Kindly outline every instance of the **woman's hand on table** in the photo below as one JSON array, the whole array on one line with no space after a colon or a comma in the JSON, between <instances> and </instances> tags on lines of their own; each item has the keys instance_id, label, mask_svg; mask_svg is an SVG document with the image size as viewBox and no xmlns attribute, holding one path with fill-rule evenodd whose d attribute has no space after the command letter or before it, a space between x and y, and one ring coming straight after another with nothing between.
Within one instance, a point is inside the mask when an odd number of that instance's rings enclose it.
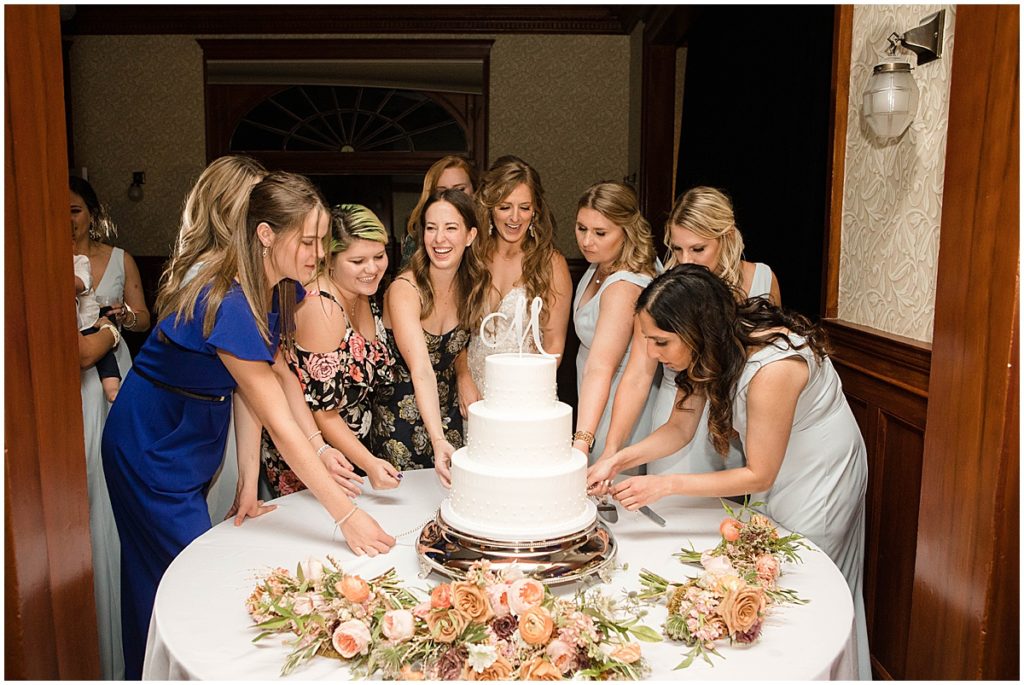
<instances>
[{"instance_id":1,"label":"woman's hand on table","mask_svg":"<svg viewBox=\"0 0 1024 685\"><path fill-rule=\"evenodd\" d=\"M383 490L396 488L400 484L401 478L399 471L389 462L380 458L375 458L368 463L364 469L372 487L376 490Z\"/></svg>"},{"instance_id":2,"label":"woman's hand on table","mask_svg":"<svg viewBox=\"0 0 1024 685\"><path fill-rule=\"evenodd\" d=\"M614 498L621 503L626 510L633 511L650 504L668 495L672 494L669 479L659 475L645 475L632 477L611 486L610 490Z\"/></svg>"},{"instance_id":3,"label":"woman's hand on table","mask_svg":"<svg viewBox=\"0 0 1024 685\"><path fill-rule=\"evenodd\" d=\"M319 457L333 479L345 490L349 497L357 497L362 491L360 486L363 482L363 478L356 474L351 464L340 451L332 447L328 447Z\"/></svg>"},{"instance_id":4,"label":"woman's hand on table","mask_svg":"<svg viewBox=\"0 0 1024 685\"><path fill-rule=\"evenodd\" d=\"M435 472L444 488L451 488L451 477L450 468L452 456L455 450L454 446L446 439L439 439L431 443L434 450L434 462Z\"/></svg>"},{"instance_id":5,"label":"woman's hand on table","mask_svg":"<svg viewBox=\"0 0 1024 685\"><path fill-rule=\"evenodd\" d=\"M619 469L613 457L607 457L603 454L600 459L588 468L587 477L587 491L588 495L597 496L602 496L608 493L611 480L618 474Z\"/></svg>"},{"instance_id":6,"label":"woman's hand on table","mask_svg":"<svg viewBox=\"0 0 1024 685\"><path fill-rule=\"evenodd\" d=\"M395 543L395 538L385 532L373 518L361 509L357 509L340 527L342 533L349 548L358 556L366 555L371 557L388 552Z\"/></svg>"},{"instance_id":7,"label":"woman's hand on table","mask_svg":"<svg viewBox=\"0 0 1024 685\"><path fill-rule=\"evenodd\" d=\"M254 494L241 493L236 491L236 495L233 503L225 516L225 520L234 517L234 526L241 526L245 519L258 517L275 510L277 505L264 504L263 500L257 499Z\"/></svg>"}]
</instances>

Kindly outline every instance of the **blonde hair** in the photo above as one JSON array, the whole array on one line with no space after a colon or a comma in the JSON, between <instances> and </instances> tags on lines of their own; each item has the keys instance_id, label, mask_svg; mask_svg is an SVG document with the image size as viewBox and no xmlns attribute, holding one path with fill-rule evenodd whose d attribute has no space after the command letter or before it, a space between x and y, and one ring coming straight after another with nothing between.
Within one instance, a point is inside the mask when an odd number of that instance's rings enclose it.
<instances>
[{"instance_id":1,"label":"blonde hair","mask_svg":"<svg viewBox=\"0 0 1024 685\"><path fill-rule=\"evenodd\" d=\"M193 310L198 289L191 293L191 297L182 300L174 298L184 285L186 274L195 265L201 262L207 275L227 269L234 274L234 256L231 252L231 236L244 224L251 188L267 174L266 169L256 160L242 156L225 156L214 161L204 170L187 196L182 211L180 228L170 260L160 279L155 307L157 312L176 310L180 313ZM175 299L175 305L170 307L171 299Z\"/></svg>"},{"instance_id":2,"label":"blonde hair","mask_svg":"<svg viewBox=\"0 0 1024 685\"><path fill-rule=\"evenodd\" d=\"M415 237L417 229L421 226L426 203L436 189L440 177L448 168L460 168L466 173L474 189L478 186L478 175L474 164L466 158L458 155L447 155L435 162L428 170L424 178L422 190L419 198L409 217L407 225L407 235Z\"/></svg>"},{"instance_id":3,"label":"blonde hair","mask_svg":"<svg viewBox=\"0 0 1024 685\"><path fill-rule=\"evenodd\" d=\"M491 211L521 184L525 184L531 191L533 211L532 230L528 230L522 242L523 258L522 280L526 288L528 300L541 296L546 306L542 309L541 318L546 322L550 309L549 305L553 279L551 263L552 255L557 252L553 240L555 221L546 204L539 174L528 164L517 157L509 155L499 159L485 175L476 196L480 230L477 242L480 246L478 253L482 262L487 265L493 255L498 238L490 233L489 228L492 224Z\"/></svg>"},{"instance_id":4,"label":"blonde hair","mask_svg":"<svg viewBox=\"0 0 1024 685\"><path fill-rule=\"evenodd\" d=\"M460 191L450 189L432 194L423 208L424 219L428 208L438 202L446 202L452 205L459 214L467 231L477 227L477 237L472 245L465 248L455 279L458 317L460 326L473 331L484 318L490 284L490 274L473 248L479 243L481 233L477 225L476 207L471 197ZM430 262L421 232L415 251L409 261L407 271L412 274L420 294L421 304L421 319L428 317L434 309L434 292L429 276Z\"/></svg>"},{"instance_id":5,"label":"blonde hair","mask_svg":"<svg viewBox=\"0 0 1024 685\"><path fill-rule=\"evenodd\" d=\"M329 243L326 251L328 266L333 257L348 250L356 239L368 240L386 245L389 241L389 234L381 221L371 209L359 204L339 204L331 208L331 229L328 237Z\"/></svg>"},{"instance_id":6,"label":"blonde hair","mask_svg":"<svg viewBox=\"0 0 1024 685\"><path fill-rule=\"evenodd\" d=\"M691 189L677 199L671 211L665 227L664 242L669 249L669 255L665 266L667 271L677 264L672 248L671 229L676 226L686 229L703 239L718 239L720 244L719 261L713 272L731 285L737 287L742 287L742 257L744 245L742 236L736 226L732 202L723 191L707 186L699 186Z\"/></svg>"},{"instance_id":7,"label":"blonde hair","mask_svg":"<svg viewBox=\"0 0 1024 685\"><path fill-rule=\"evenodd\" d=\"M649 223L640 213L637 197L633 189L621 182L598 182L586 190L579 200L577 209L588 208L598 212L612 223L622 228L625 236L621 253L612 265L613 271L623 270L653 276L657 275L655 266L656 254L654 248L652 231Z\"/></svg>"}]
</instances>

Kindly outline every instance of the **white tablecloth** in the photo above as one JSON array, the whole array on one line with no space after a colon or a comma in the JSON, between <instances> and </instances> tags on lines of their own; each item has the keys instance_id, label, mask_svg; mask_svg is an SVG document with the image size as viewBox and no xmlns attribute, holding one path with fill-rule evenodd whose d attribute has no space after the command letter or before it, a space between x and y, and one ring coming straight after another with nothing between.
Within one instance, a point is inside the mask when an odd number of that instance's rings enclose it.
<instances>
[{"instance_id":1,"label":"white tablecloth","mask_svg":"<svg viewBox=\"0 0 1024 685\"><path fill-rule=\"evenodd\" d=\"M279 498L277 510L236 528L230 521L219 524L191 544L172 563L158 588L148 639L143 679L267 680L277 678L289 650L282 639L268 638L254 645L251 640L257 634L243 604L259 576L274 566L294 570L298 561L332 555L347 571L370 578L392 567L411 585L424 589L445 579L435 574L420 580L415 544L422 524L431 518L444 493L432 471L407 472L399 489L378 493L371 490L358 501L387 530L400 538L390 553L375 558L355 557L333 531L331 518L308 491ZM767 620L760 641L750 646L721 644L722 660L712 656L714 668L700 660L684 671L671 671L682 659L684 646L675 642L641 643L656 678L686 679L761 680L854 679L856 672L853 632L853 606L847 584L836 566L821 551L802 551L803 564L784 564L781 586L795 590L810 604L777 606ZM629 567L615 572L607 590L617 595L622 588L639 589L638 573L643 566L669 579L681 581L696 571L670 556L691 541L699 550L715 546L723 511L718 499L674 498L657 502L654 508L669 523L662 529L641 515L620 510L619 522L610 525L618 544L618 563ZM292 673L287 679L344 679L348 676L338 660L317 658ZM667 611L660 605L653 605L644 622L659 631ZM555 588L557 594L573 592L571 586Z\"/></svg>"}]
</instances>

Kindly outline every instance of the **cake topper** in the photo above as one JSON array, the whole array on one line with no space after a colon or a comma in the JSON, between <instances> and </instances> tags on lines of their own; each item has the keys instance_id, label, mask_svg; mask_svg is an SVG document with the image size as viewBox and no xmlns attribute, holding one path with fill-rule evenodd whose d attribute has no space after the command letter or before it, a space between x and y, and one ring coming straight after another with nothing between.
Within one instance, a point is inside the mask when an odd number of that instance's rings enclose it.
<instances>
[{"instance_id":1,"label":"cake topper","mask_svg":"<svg viewBox=\"0 0 1024 685\"><path fill-rule=\"evenodd\" d=\"M531 305L530 320L525 330L523 324L526 311L526 295L521 295L515 301L515 308L511 323L504 335L505 340L511 335L518 344L519 354L523 354L523 348L528 335L532 334L533 340L536 348L541 355L549 357L556 357L560 355L547 353L544 349L541 341L539 317L543 304L541 297L535 297ZM507 321L510 317L499 311L487 315L481 323L480 332L481 338L485 345L492 348L497 348L501 342L496 331L491 341L487 337L486 328L492 317L499 317Z\"/></svg>"}]
</instances>

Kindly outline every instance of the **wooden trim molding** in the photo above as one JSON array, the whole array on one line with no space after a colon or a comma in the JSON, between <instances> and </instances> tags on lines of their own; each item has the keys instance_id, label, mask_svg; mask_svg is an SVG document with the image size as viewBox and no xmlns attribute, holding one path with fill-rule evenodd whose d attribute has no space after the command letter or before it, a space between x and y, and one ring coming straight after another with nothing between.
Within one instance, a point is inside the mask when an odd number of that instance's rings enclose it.
<instances>
[{"instance_id":1,"label":"wooden trim molding","mask_svg":"<svg viewBox=\"0 0 1024 685\"><path fill-rule=\"evenodd\" d=\"M873 328L835 319L823 319L822 324L827 331L834 351L832 356L834 363L854 370L918 396L927 399L928 395L928 381L931 365L931 344L888 333Z\"/></svg>"},{"instance_id":2,"label":"wooden trim molding","mask_svg":"<svg viewBox=\"0 0 1024 685\"><path fill-rule=\"evenodd\" d=\"M456 40L432 39L261 39L244 39L196 39L207 61L255 59L265 60L286 59L290 60L373 59L429 59L433 61L456 60L485 60L489 55L494 42L490 39Z\"/></svg>"},{"instance_id":3,"label":"wooden trim molding","mask_svg":"<svg viewBox=\"0 0 1024 685\"><path fill-rule=\"evenodd\" d=\"M849 90L851 63L853 17L854 7L850 5L838 5L835 9L835 25L833 45L830 126L832 133L830 144L831 169L827 179L826 191L829 197L829 211L824 239L824 281L822 287L822 315L826 318L836 318L838 313L839 271L841 252L841 240L847 130L848 124Z\"/></svg>"}]
</instances>

